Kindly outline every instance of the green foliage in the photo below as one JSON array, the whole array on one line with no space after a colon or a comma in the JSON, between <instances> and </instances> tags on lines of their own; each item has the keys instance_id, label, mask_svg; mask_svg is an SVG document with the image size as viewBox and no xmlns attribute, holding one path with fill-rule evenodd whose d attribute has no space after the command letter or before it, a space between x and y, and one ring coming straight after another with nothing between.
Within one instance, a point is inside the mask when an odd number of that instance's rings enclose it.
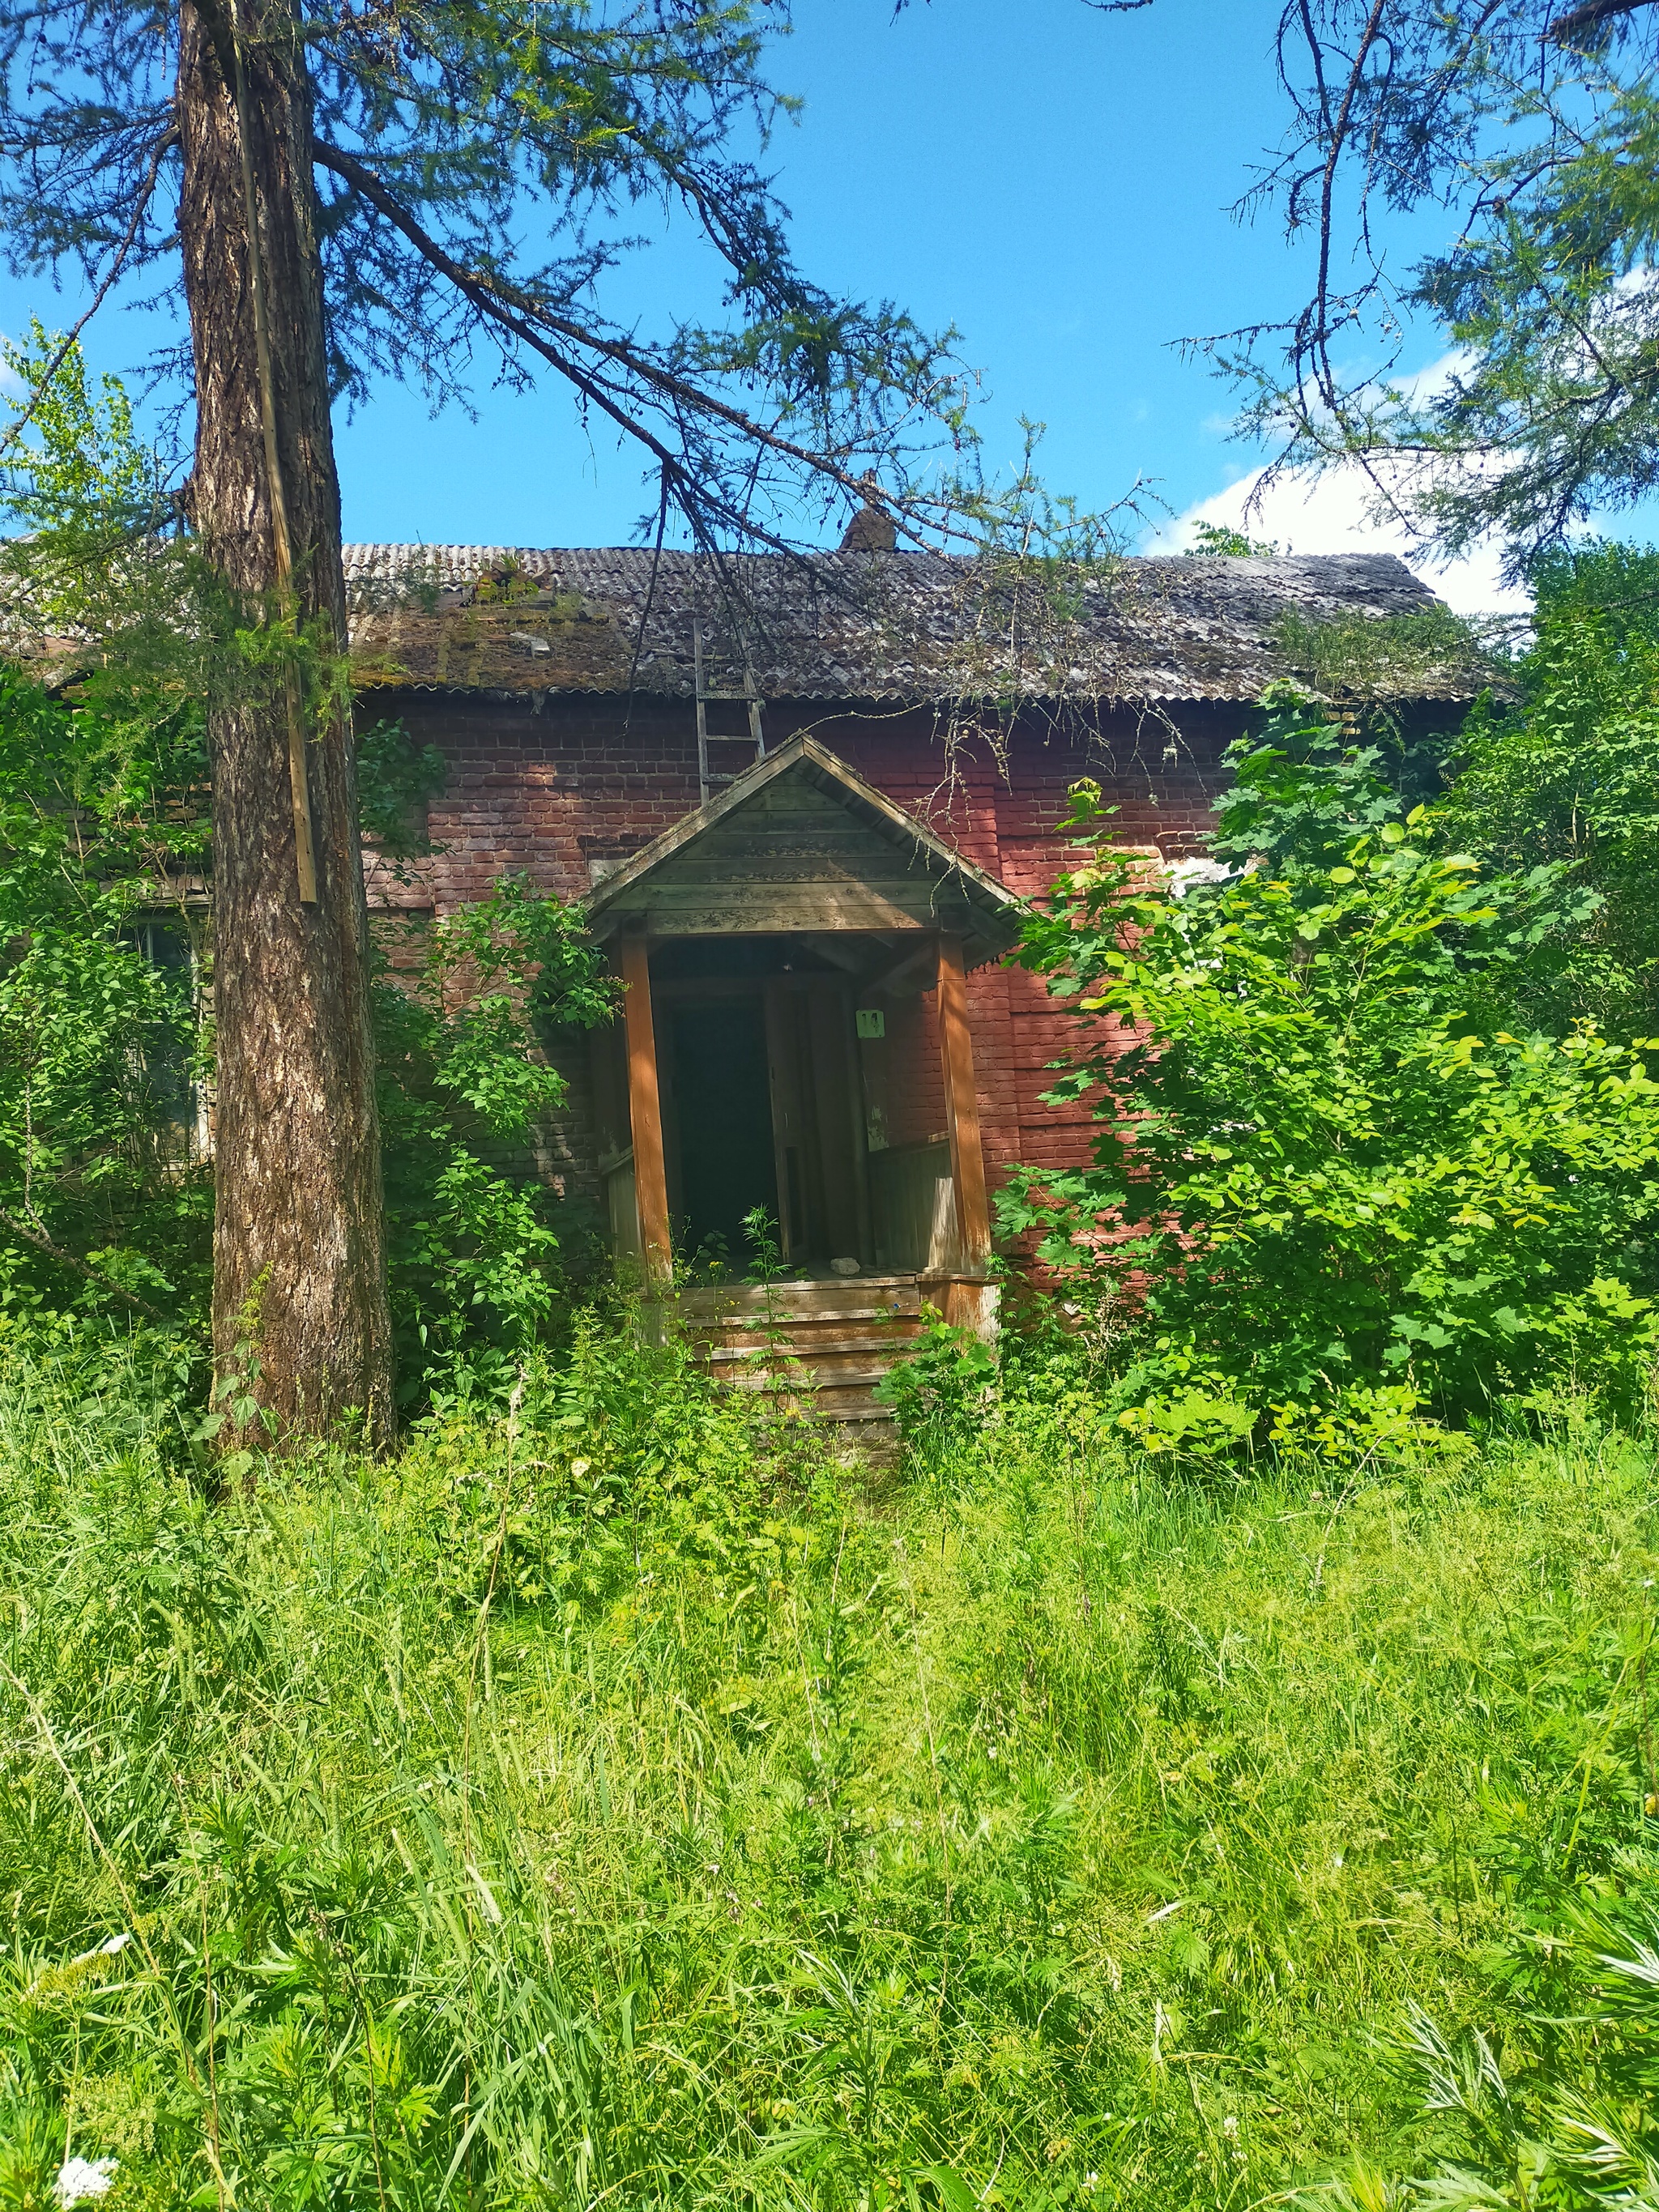
<instances>
[{"instance_id":1,"label":"green foliage","mask_svg":"<svg viewBox=\"0 0 1659 2212\"><path fill-rule=\"evenodd\" d=\"M1446 1413L1468 1413L1504 1388L1529 1389L1566 1365L1639 1399L1654 1340L1652 1218L1659 1196L1659 1088L1649 1076L1644 1044L1618 1045L1583 1024L1564 1036L1517 1036L1508 1028L1517 972L1532 973L1586 908L1556 867L1504 878L1436 848L1432 826L1292 697L1280 699L1263 738L1232 749L1237 787L1221 804L1214 860L1154 888L1105 844L1058 884L1047 911L1029 926L1019 957L1073 1005L1085 1026L1056 1097L1097 1097L1103 1126L1094 1168L1066 1176L1026 1171L1003 1200L1006 1227L1044 1232L1043 1253L1057 1266L1144 1280L1146 1319L1119 1386L1122 1402L1216 1419L1235 1435L1261 1425L1268 1408L1401 1385ZM1097 804L1085 790L1077 811L1087 826Z\"/></svg>"},{"instance_id":2,"label":"green foliage","mask_svg":"<svg viewBox=\"0 0 1659 2212\"><path fill-rule=\"evenodd\" d=\"M313 714L331 710L337 673L331 656L281 622L228 605L183 540L161 534L168 513L118 380L92 393L80 353L36 328L8 357L23 387L6 497L33 532L5 549L20 601L35 623L80 634L63 697L15 673L0 677L0 1226L12 1249L9 1297L41 1308L121 1306L124 1290L188 1322L205 1302L211 1192L196 1139L196 1082L211 1078L211 1039L198 1020L212 967L208 902L183 887L210 875L204 704L298 661ZM392 1267L406 1407L432 1389L507 1388L515 1362L553 1315L555 1238L529 1154L540 1119L564 1092L541 1047L553 1031L607 1018L612 1000L574 913L509 882L408 945L376 994ZM362 828L392 869L424 848L419 816L442 781L442 757L385 724L368 731L358 746Z\"/></svg>"},{"instance_id":3,"label":"green foliage","mask_svg":"<svg viewBox=\"0 0 1659 2212\"><path fill-rule=\"evenodd\" d=\"M794 104L767 82L767 47L789 27L784 0L677 0L596 9L586 1L408 0L393 38L342 0L307 10L298 50L289 7L254 10L239 29L257 104L268 42L306 80L302 96L319 118L315 185L329 386L358 403L383 374L408 379L437 404L465 399L479 374L524 389L550 373L580 411L597 408L630 440L653 483L653 507L680 517L692 543L722 543L860 502L878 474L899 485L918 449L966 446L963 381L950 348L890 305L828 293L798 269L763 149ZM10 169L0 216L18 264L40 270L68 259L178 298L182 149L174 120L178 53L137 0L46 0L44 8L0 4L0 114ZM689 221L712 256L703 303L688 297L653 331L623 300L605 305L615 263L671 221ZM927 483L896 498L917 520L938 521L949 504Z\"/></svg>"},{"instance_id":4,"label":"green foliage","mask_svg":"<svg viewBox=\"0 0 1659 2212\"><path fill-rule=\"evenodd\" d=\"M383 973L375 992L389 1254L403 1400L412 1406L435 1385L447 1391L504 1388L554 1311L556 1237L548 1218L550 1198L525 1166L541 1119L566 1096L566 1080L547 1060L543 1044L554 1031L590 1027L612 1017L616 993L574 911L509 878L488 897L434 923L416 926Z\"/></svg>"},{"instance_id":5,"label":"green foliage","mask_svg":"<svg viewBox=\"0 0 1659 2212\"><path fill-rule=\"evenodd\" d=\"M139 444L124 386L106 375L94 394L77 343L52 335L34 321L27 343L4 348L18 390L6 403L12 419L0 442L0 505L28 527L0 545L0 574L16 649L56 688L70 695L102 731L112 776L144 779L150 814L168 832L158 860L203 872L207 864L210 792L204 732L213 710L295 692L313 735L337 726L352 712L348 665L331 619L301 621L289 597L233 592L187 532L161 457ZM394 860L407 843L386 781L400 783L405 805L428 790L435 766L428 754L415 757L388 732L372 733L368 779L374 831L389 836Z\"/></svg>"},{"instance_id":6,"label":"green foliage","mask_svg":"<svg viewBox=\"0 0 1659 2212\"><path fill-rule=\"evenodd\" d=\"M1193 527L1194 543L1182 550L1191 556L1263 557L1278 556L1282 549L1274 542L1253 540L1246 532L1226 526L1199 520Z\"/></svg>"},{"instance_id":7,"label":"green foliage","mask_svg":"<svg viewBox=\"0 0 1659 2212\"><path fill-rule=\"evenodd\" d=\"M1615 540L1595 539L1542 552L1528 564L1528 577L1540 623L1558 623L1578 615L1600 617L1621 642L1633 637L1659 641L1659 550Z\"/></svg>"},{"instance_id":8,"label":"green foliage","mask_svg":"<svg viewBox=\"0 0 1659 2212\"><path fill-rule=\"evenodd\" d=\"M48 331L37 318L31 318L27 342L0 341L0 354L19 391L7 400L15 419L4 448L4 504L32 532L57 532L72 518L78 519L85 555L161 531L172 516L161 462L137 437L129 397L120 378L105 373L93 387L78 342ZM82 590L96 586L94 578L77 579Z\"/></svg>"},{"instance_id":9,"label":"green foliage","mask_svg":"<svg viewBox=\"0 0 1659 2212\"><path fill-rule=\"evenodd\" d=\"M1310 297L1292 313L1207 342L1221 368L1245 386L1243 431L1273 440L1282 463L1310 469L1361 461L1377 505L1450 553L1496 536L1518 573L1539 550L1566 543L1577 522L1634 506L1652 489L1659 463L1655 367L1659 353L1659 299L1650 279L1659 225L1659 107L1654 80L1659 46L1650 9L1622 0L1322 0L1280 13L1277 57L1290 115L1283 143L1238 202L1239 214L1276 200L1291 235L1310 232ZM1431 210L1445 220L1447 245L1402 276L1394 254L1397 214ZM1425 318L1440 325L1448 357L1425 376L1420 340Z\"/></svg>"},{"instance_id":10,"label":"green foliage","mask_svg":"<svg viewBox=\"0 0 1659 2212\"><path fill-rule=\"evenodd\" d=\"M153 819L167 825L169 848L199 865L205 852L208 805L204 719L211 702L247 690L251 665L237 627L246 619L199 559L180 526L164 459L139 441L125 386L106 374L94 389L78 344L49 331L33 319L27 343L0 345L16 390L4 397L10 419L0 446L0 505L23 529L0 544L0 568L13 629L39 669L72 693L104 734L104 757L112 781L137 779Z\"/></svg>"},{"instance_id":11,"label":"green foliage","mask_svg":"<svg viewBox=\"0 0 1659 2212\"><path fill-rule=\"evenodd\" d=\"M1521 697L1510 708L1485 702L1469 720L1459 747L1459 770L1441 813L1446 836L1499 869L1530 866L1540 860L1565 864L1595 901L1595 912L1573 935L1567 959L1524 977L1520 1000L1527 1020L1558 1029L1584 1018L1618 1035L1642 1034L1659 1026L1659 916L1651 890L1651 855L1659 829L1659 555L1624 546L1601 545L1565 553L1539 567L1536 635L1516 666Z\"/></svg>"},{"instance_id":12,"label":"green foliage","mask_svg":"<svg viewBox=\"0 0 1659 2212\"><path fill-rule=\"evenodd\" d=\"M204 856L200 828L173 795L201 770L199 725L191 718L170 745L131 750L94 706L61 702L20 673L0 672L0 1228L8 1247L3 1299L33 1311L131 1312L133 1299L188 1324L207 1296L211 1176L198 1144L197 1085L211 1076L211 1037L200 1017L212 949L206 913L175 886ZM553 1313L556 1239L530 1155L538 1125L565 1091L543 1047L556 1032L609 1018L613 998L574 912L510 882L404 945L375 993L394 1304L409 1406L440 1381L448 1389L499 1384ZM395 732L381 733L376 802L396 812L429 769Z\"/></svg>"},{"instance_id":13,"label":"green foliage","mask_svg":"<svg viewBox=\"0 0 1659 2212\"><path fill-rule=\"evenodd\" d=\"M1462 547L1495 527L1525 550L1561 545L1571 524L1638 504L1659 475L1659 419L1650 397L1659 354L1659 323L1648 273L1659 238L1659 110L1648 53L1643 68L1622 83L1598 61L1589 100L1578 92L1571 120L1543 86L1515 88L1510 140L1476 167L1484 220L1419 270L1412 302L1433 313L1465 357L1443 391L1401 410L1395 434L1457 460L1478 455L1489 465L1475 470L1446 469L1433 477L1425 510L1444 544ZM1539 138L1553 137L1553 158L1540 158Z\"/></svg>"},{"instance_id":14,"label":"green foliage","mask_svg":"<svg viewBox=\"0 0 1659 2212\"><path fill-rule=\"evenodd\" d=\"M27 344L0 342L0 353L18 388L5 402L12 419L1 445L0 504L25 529L0 544L0 573L15 635L33 651L33 673L54 686L75 711L59 744L29 764L45 803L86 810L96 819L103 848L94 857L106 872L199 872L207 860L208 771L204 703L216 687L211 611L202 575L177 531L160 459L137 440L128 397L119 380L105 375L94 394L80 348L32 323Z\"/></svg>"},{"instance_id":15,"label":"green foliage","mask_svg":"<svg viewBox=\"0 0 1659 2212\"><path fill-rule=\"evenodd\" d=\"M59 703L16 672L0 669L0 1209L6 1219L6 1301L125 1310L123 1289L153 1304L186 1303L201 1289L209 1200L196 1152L189 1075L197 1053L196 916L170 896L161 872L173 857L173 828L163 812L168 784L198 761L193 732L161 755L131 752L94 710Z\"/></svg>"},{"instance_id":16,"label":"green foliage","mask_svg":"<svg viewBox=\"0 0 1659 2212\"><path fill-rule=\"evenodd\" d=\"M992 1349L970 1329L949 1324L933 1309L924 1309L927 1319L915 1346L874 1389L876 1400L892 1407L902 1439L914 1452L942 1448L974 1432L988 1415L996 1397L997 1363Z\"/></svg>"},{"instance_id":17,"label":"green foliage","mask_svg":"<svg viewBox=\"0 0 1659 2212\"><path fill-rule=\"evenodd\" d=\"M395 865L431 850L422 824L428 802L441 793L447 779L447 764L441 750L429 744L416 746L401 724L378 723L361 733L356 739L356 761L359 816L364 834L379 857Z\"/></svg>"},{"instance_id":18,"label":"green foliage","mask_svg":"<svg viewBox=\"0 0 1659 2212\"><path fill-rule=\"evenodd\" d=\"M1544 2040L1534 2063L1508 2074L1489 2038L1476 2027L1452 2038L1421 2008L1413 2007L1400 2039L1402 2058L1420 2082L1425 2110L1447 2118L1461 2136L1455 2157L1439 2164L1431 2179L1391 2185L1379 2174L1355 2176L1382 2206L1433 2208L1433 2212L1525 2212L1537 2205L1562 2212L1649 2212L1659 2203L1659 2078L1655 2062L1655 2030L1659 2027L1659 1926L1652 1896L1659 1861L1632 1851L1618 1869L1622 1881L1576 1903L1564 1925L1514 1946L1504 1963L1512 1974L1528 1966L1547 1987L1552 2009L1535 2021ZM1349 2183L1318 2196L1340 2212L1352 2212L1366 2199Z\"/></svg>"},{"instance_id":19,"label":"green foliage","mask_svg":"<svg viewBox=\"0 0 1659 2212\"><path fill-rule=\"evenodd\" d=\"M1389 781L1419 799L1439 796L1445 759L1455 745L1462 710L1429 708L1435 720L1425 726L1425 702L1465 697L1507 672L1485 626L1435 604L1418 611L1394 617L1354 614L1317 620L1291 608L1275 623L1275 642L1296 679L1340 708L1370 744L1380 749Z\"/></svg>"},{"instance_id":20,"label":"green foliage","mask_svg":"<svg viewBox=\"0 0 1659 2212\"><path fill-rule=\"evenodd\" d=\"M1309 1452L1227 1493L1160 1478L1101 1415L1075 1362L1012 1346L999 1423L953 1446L956 1482L869 1510L805 1426L711 1386L684 1353L592 1318L556 1367L530 1360L505 1420L455 1409L388 1464L319 1450L207 1507L161 1376L142 1357L71 1344L44 1363L0 1352L0 1566L12 1622L0 1661L0 2087L9 2185L37 2188L64 2155L118 2161L110 2212L219 2201L271 2211L731 2203L809 2212L1022 2206L1189 2210L1281 2197L1350 2169L1410 2173L1473 2155L1455 2114L1430 2113L1390 2048L1393 2024L1426 2015L1453 2051L1480 2032L1520 2100L1626 2090L1603 1972L1598 2022L1567 2022L1590 1981L1591 1913L1635 1930L1652 1846L1641 1676L1655 1567L1651 1456L1573 1407L1548 1445L1494 1440L1485 1454L1381 1443L1362 1469ZM1585 1914L1583 1969L1554 1937Z\"/></svg>"}]
</instances>

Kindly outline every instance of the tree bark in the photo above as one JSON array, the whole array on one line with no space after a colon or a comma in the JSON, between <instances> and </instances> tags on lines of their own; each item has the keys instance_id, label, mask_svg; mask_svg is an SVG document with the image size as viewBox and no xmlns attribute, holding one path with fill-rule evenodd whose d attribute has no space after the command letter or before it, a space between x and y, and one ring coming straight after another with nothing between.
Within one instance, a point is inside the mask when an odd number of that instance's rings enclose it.
<instances>
[{"instance_id":1,"label":"tree bark","mask_svg":"<svg viewBox=\"0 0 1659 2212\"><path fill-rule=\"evenodd\" d=\"M392 1356L369 998L368 936L349 714L302 700L291 670L278 665L261 676L251 671L209 708L213 770L214 999L217 1046L213 1319L216 1370L246 1375L246 1341L258 1364L252 1389L281 1437L322 1433L355 1413L375 1444L392 1431ZM345 607L313 167L310 89L290 2L180 0L178 116L183 167L179 222L195 370L198 434L189 499L204 552L257 623L290 609L333 653L344 650ZM252 256L237 78L239 58L258 237ZM263 387L255 317L255 280L262 288L270 368ZM314 902L304 848L307 811L314 859ZM274 413L276 487L265 436Z\"/></svg>"}]
</instances>

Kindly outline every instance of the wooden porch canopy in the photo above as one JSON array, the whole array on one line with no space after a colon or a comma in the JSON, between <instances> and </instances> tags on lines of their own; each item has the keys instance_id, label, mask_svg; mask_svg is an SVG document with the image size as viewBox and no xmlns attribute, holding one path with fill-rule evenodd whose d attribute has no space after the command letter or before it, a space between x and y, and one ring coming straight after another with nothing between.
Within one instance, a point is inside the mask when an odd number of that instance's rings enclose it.
<instances>
[{"instance_id":1,"label":"wooden porch canopy","mask_svg":"<svg viewBox=\"0 0 1659 2212\"><path fill-rule=\"evenodd\" d=\"M601 883L589 901L589 927L601 939L631 927L660 937L857 932L892 937L894 947L911 931L949 928L962 938L964 963L971 969L1008 951L1018 935L1021 904L1005 885L962 857L818 742L802 736L767 755L720 794L659 836Z\"/></svg>"},{"instance_id":2,"label":"wooden porch canopy","mask_svg":"<svg viewBox=\"0 0 1659 2212\"><path fill-rule=\"evenodd\" d=\"M758 762L721 793L646 846L596 888L587 911L593 934L617 944L624 985L631 1129L641 1235L647 1274L661 1281L672 1272L667 1189L650 980L651 945L688 938L788 936L804 940L872 989L938 988L942 1071L962 1264L968 1276L982 1275L990 1254L989 1217L963 979L967 970L1006 953L1018 936L1023 905L1006 886L963 857L816 740L799 737Z\"/></svg>"}]
</instances>

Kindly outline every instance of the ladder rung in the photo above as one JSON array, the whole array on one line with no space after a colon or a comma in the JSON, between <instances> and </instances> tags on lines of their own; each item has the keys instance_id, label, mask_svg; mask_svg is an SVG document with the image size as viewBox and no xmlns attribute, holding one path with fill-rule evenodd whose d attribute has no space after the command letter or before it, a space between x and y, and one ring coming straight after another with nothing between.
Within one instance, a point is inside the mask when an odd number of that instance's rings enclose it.
<instances>
[{"instance_id":1,"label":"ladder rung","mask_svg":"<svg viewBox=\"0 0 1659 2212\"><path fill-rule=\"evenodd\" d=\"M714 789L741 781L739 773L712 770L710 747L743 745L749 748L754 764L764 760L766 750L762 720L763 708L745 647L743 689L707 688L705 682L702 617L693 615L694 686L701 799L706 805ZM735 732L710 732L707 726L706 707L714 703L741 705L747 708L748 730Z\"/></svg>"}]
</instances>

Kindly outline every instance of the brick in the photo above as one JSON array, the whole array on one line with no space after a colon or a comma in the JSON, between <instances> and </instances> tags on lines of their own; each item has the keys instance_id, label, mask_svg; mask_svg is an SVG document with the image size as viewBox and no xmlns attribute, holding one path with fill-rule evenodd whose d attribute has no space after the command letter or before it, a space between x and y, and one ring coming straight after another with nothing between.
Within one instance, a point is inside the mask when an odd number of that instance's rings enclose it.
<instances>
[{"instance_id":1,"label":"brick","mask_svg":"<svg viewBox=\"0 0 1659 2212\"><path fill-rule=\"evenodd\" d=\"M695 720L688 702L546 696L538 707L466 694L416 691L374 703L376 720L398 715L416 744L436 745L449 766L447 787L428 806L428 830L440 848L398 885L370 854L366 872L373 909L445 913L485 895L505 873L526 874L546 893L580 901L591 889L590 863L628 857L697 805ZM855 705L777 702L766 708L769 745L806 729L932 830L1024 897L1037 898L1077 856L1060 829L1070 786L1085 774L1100 781L1114 842L1177 859L1197 848L1225 776L1220 756L1244 725L1244 710L1204 706L1172 710L1171 720L1104 709L1091 725L1063 729L1037 714L968 738L951 763L933 710L859 712ZM1028 973L993 968L970 976L969 999L985 1147L993 1182L1018 1162L1059 1169L1090 1159L1095 1130L1085 1107L1045 1108L1039 1095L1054 1079L1048 1064L1075 1047L1078 1024ZM933 998L928 994L891 1007L880 1074L890 1143L917 1142L945 1127ZM599 1140L586 1043L556 1048L570 1090L566 1107L537 1146L538 1170L574 1196L594 1199Z\"/></svg>"}]
</instances>

